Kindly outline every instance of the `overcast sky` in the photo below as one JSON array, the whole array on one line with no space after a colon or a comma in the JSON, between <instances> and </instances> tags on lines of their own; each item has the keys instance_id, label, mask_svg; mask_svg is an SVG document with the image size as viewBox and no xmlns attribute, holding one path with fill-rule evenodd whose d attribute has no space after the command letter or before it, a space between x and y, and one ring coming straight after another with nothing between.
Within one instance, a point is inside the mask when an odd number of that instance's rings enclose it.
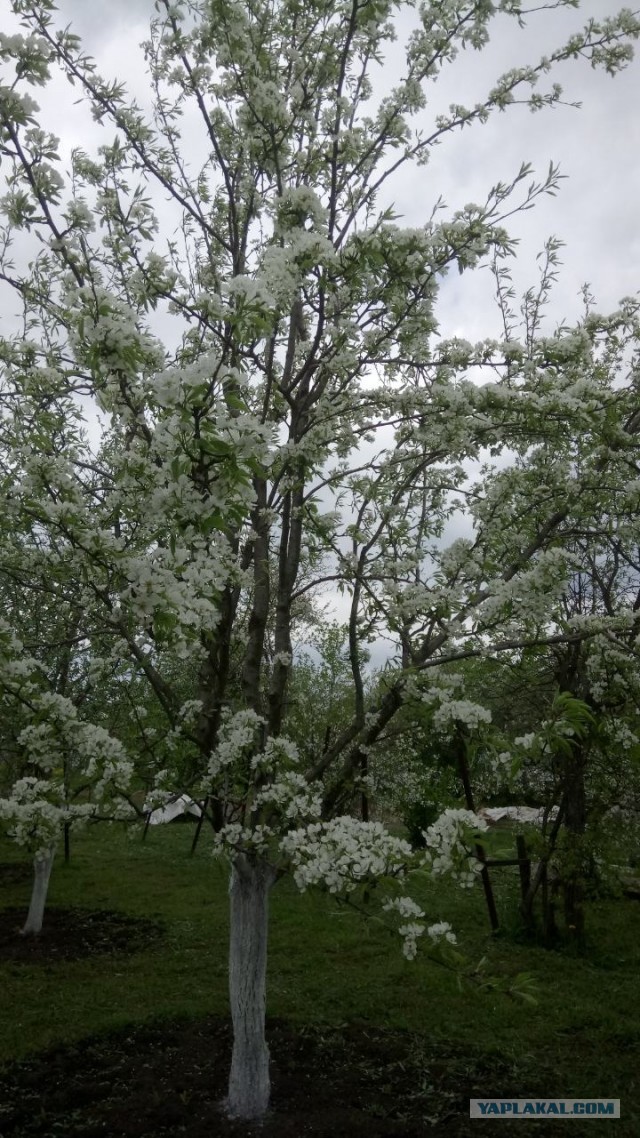
<instances>
[{"instance_id":1,"label":"overcast sky","mask_svg":"<svg viewBox=\"0 0 640 1138\"><path fill-rule=\"evenodd\" d=\"M567 99L583 103L580 110L565 106L535 114L516 106L487 123L446 138L434 154L428 167L402 175L387 192L407 225L423 224L440 194L451 207L484 199L491 184L512 178L522 161L530 161L541 178L551 162L559 163L566 178L557 197L542 200L535 209L511 220L508 228L522 240L516 280L522 289L535 281L535 257L545 238L553 234L567 243L552 315L555 321L577 317L581 284L589 281L601 309L612 309L620 298L640 289L640 228L637 203L640 199L640 61L636 60L623 74L613 79L582 61L568 64L547 79L561 81ZM453 102L473 104L503 71L551 52L590 16L610 16L620 7L615 0L584 0L579 10L546 11L530 17L525 31L511 18L496 19L491 44L484 52L464 52L429 92L429 105L423 113L427 122ZM102 75L126 80L131 91L144 103L146 83L139 45L147 33L149 19L154 13L153 0L59 0L60 24L71 23L97 61ZM452 275L443 287L439 312L443 330L476 339L499 331L488 274ZM59 77L41 100L47 123L61 136L65 152L81 143L86 150L105 141L105 131L72 106L79 92ZM382 92L399 78L401 40L415 17L405 9L398 18L399 44L391 45L378 81ZM8 0L0 0L1 27L14 25Z\"/></svg>"}]
</instances>

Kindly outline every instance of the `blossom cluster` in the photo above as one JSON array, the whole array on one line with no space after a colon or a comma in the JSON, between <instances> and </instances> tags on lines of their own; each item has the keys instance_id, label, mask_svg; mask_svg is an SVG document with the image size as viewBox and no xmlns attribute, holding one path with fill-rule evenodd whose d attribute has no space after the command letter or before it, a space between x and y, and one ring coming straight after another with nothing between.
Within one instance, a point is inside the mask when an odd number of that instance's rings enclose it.
<instances>
[{"instance_id":1,"label":"blossom cluster","mask_svg":"<svg viewBox=\"0 0 640 1138\"><path fill-rule=\"evenodd\" d=\"M273 830L267 825L244 826L236 822L228 822L215 833L213 850L214 856L226 855L231 857L235 853L247 853L258 854L263 857L267 856L271 851L273 843Z\"/></svg>"},{"instance_id":2,"label":"blossom cluster","mask_svg":"<svg viewBox=\"0 0 640 1138\"><path fill-rule=\"evenodd\" d=\"M275 808L283 822L301 822L308 819L315 819L320 816L322 807L322 794L314 790L307 779L301 774L291 771L284 771L281 775L259 790L254 797L253 804L254 809L264 807Z\"/></svg>"},{"instance_id":3,"label":"blossom cluster","mask_svg":"<svg viewBox=\"0 0 640 1138\"><path fill-rule=\"evenodd\" d=\"M426 848L424 855L424 862L434 876L449 874L458 880L461 885L472 886L481 867L480 863L470 852L470 836L474 832L487 830L487 822L471 811L464 809L446 809L443 813L424 833Z\"/></svg>"},{"instance_id":4,"label":"blossom cluster","mask_svg":"<svg viewBox=\"0 0 640 1138\"><path fill-rule=\"evenodd\" d=\"M222 725L215 750L210 756L208 766L208 774L211 779L216 779L221 771L232 767L239 762L242 757L255 749L258 735L264 723L263 719L250 709L244 709L227 716Z\"/></svg>"},{"instance_id":5,"label":"blossom cluster","mask_svg":"<svg viewBox=\"0 0 640 1138\"><path fill-rule=\"evenodd\" d=\"M456 937L449 923L442 921L427 925L424 920L425 914L419 905L411 898L407 896L398 896L387 899L382 906L384 912L396 914L402 922L398 927L398 931L403 940L402 950L406 958L410 960L414 959L417 953L417 942L419 938L426 934L434 944L443 943L456 944Z\"/></svg>"},{"instance_id":6,"label":"blossom cluster","mask_svg":"<svg viewBox=\"0 0 640 1138\"><path fill-rule=\"evenodd\" d=\"M477 730L480 725L490 723L492 716L488 709L475 702L461 697L464 684L464 677L455 673L445 673L437 681L425 690L419 691L419 699L428 706L435 706L433 717L433 724L436 729L447 734L454 725L462 725L471 731Z\"/></svg>"},{"instance_id":7,"label":"blossom cluster","mask_svg":"<svg viewBox=\"0 0 640 1138\"><path fill-rule=\"evenodd\" d=\"M380 877L403 875L412 858L412 851L408 842L392 836L380 822L363 822L350 816L342 816L323 822L316 822L291 831L280 839L280 848L290 861L295 882L302 891L313 885L322 885L333 893L352 891L357 886Z\"/></svg>"},{"instance_id":8,"label":"blossom cluster","mask_svg":"<svg viewBox=\"0 0 640 1138\"><path fill-rule=\"evenodd\" d=\"M85 823L96 814L96 805L92 803L70 803L66 801L65 789L60 779L45 779L29 776L19 779L14 783L10 797L0 799L0 821L7 825L10 837L19 845L28 847L37 855L56 845L65 823L72 823L77 826Z\"/></svg>"}]
</instances>

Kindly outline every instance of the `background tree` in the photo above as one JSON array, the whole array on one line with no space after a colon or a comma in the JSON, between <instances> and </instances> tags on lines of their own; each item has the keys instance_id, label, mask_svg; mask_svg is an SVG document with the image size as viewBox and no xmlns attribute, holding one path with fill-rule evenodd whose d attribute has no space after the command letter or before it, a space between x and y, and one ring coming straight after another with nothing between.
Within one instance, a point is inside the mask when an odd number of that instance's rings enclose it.
<instances>
[{"instance_id":1,"label":"background tree","mask_svg":"<svg viewBox=\"0 0 640 1138\"><path fill-rule=\"evenodd\" d=\"M22 933L36 935L41 932L51 871L58 841L74 825L82 825L95 818L128 819L131 813L127 799L132 770L122 745L104 728L82 717L78 710L78 702L57 690L39 661L29 653L4 619L0 627L0 698L3 712L11 724L12 748L9 763L13 769L0 797L0 820L8 826L10 837L34 854L34 880L29 910Z\"/></svg>"}]
</instances>

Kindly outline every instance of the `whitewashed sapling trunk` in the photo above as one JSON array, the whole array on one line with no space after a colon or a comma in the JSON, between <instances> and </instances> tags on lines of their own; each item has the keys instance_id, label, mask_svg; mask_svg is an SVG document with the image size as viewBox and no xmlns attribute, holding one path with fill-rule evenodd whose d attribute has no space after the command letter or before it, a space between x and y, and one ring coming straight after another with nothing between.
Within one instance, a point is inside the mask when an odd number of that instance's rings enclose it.
<instances>
[{"instance_id":1,"label":"whitewashed sapling trunk","mask_svg":"<svg viewBox=\"0 0 640 1138\"><path fill-rule=\"evenodd\" d=\"M246 1119L259 1118L267 1111L270 1096L269 1053L265 1037L266 979L269 892L276 876L274 868L262 860L252 860L241 853L234 858L230 884L230 943L229 976L230 1000L234 1037L227 1106L230 1116Z\"/></svg>"},{"instance_id":2,"label":"whitewashed sapling trunk","mask_svg":"<svg viewBox=\"0 0 640 1138\"><path fill-rule=\"evenodd\" d=\"M37 935L41 933L51 871L55 854L55 847L51 847L45 850L41 850L36 853L34 859L34 873L32 893L26 922L21 931L23 935Z\"/></svg>"}]
</instances>

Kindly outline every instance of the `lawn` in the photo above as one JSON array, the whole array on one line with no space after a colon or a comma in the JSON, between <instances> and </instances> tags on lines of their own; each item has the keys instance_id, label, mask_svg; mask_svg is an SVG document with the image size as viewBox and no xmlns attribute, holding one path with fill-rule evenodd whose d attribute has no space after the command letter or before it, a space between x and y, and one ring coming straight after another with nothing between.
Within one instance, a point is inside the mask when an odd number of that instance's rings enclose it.
<instances>
[{"instance_id":1,"label":"lawn","mask_svg":"<svg viewBox=\"0 0 640 1138\"><path fill-rule=\"evenodd\" d=\"M639 1058L640 903L620 898L590 903L588 913L589 948L584 957L519 942L515 935L516 882L509 869L494 874L499 910L508 931L490 937L480 889L465 891L442 881L422 896L432 920L450 920L470 961L487 955L491 973L502 978L530 972L536 987L536 1006L463 983L443 967L424 959L406 962L398 939L322 894L300 895L288 879L278 883L272 897L268 1010L281 1100L300 1089L302 1067L289 1070L287 1057L299 1049L307 1083L307 1103L338 1094L336 1080L350 1070L352 1078L341 1089L361 1114L327 1129L301 1129L296 1133L343 1134L414 1134L477 1134L493 1124L464 1119L468 1094L617 1097L623 1101L617 1135L640 1135ZM47 959L44 938L40 960L0 963L4 1027L0 1041L5 1098L21 1098L21 1111L8 1101L0 1114L1 1137L135 1133L105 1129L89 1101L84 1122L59 1103L39 1124L25 1122L25 1087L81 1062L105 1041L110 1058L148 1048L151 1055L163 1050L158 1040L172 1038L172 1070L180 1069L179 1050L188 1032L190 1055L185 1108L201 1094L191 1070L197 1049L228 1048L226 971L227 923L226 866L212 858L203 838L194 858L188 855L192 828L179 824L151 829L145 843L128 838L119 828L98 827L73 839L71 864L55 864L50 889L51 912L76 908L146 919L151 934L131 951L64 959ZM30 882L5 870L0 900L2 908L27 907ZM222 1130L185 1122L182 1115L164 1132L157 1120L147 1133L222 1134ZM537 1134L564 1133L565 1122L536 1121ZM19 861L19 852L6 843L0 849L2 864ZM594 1133L597 1121L571 1123L571 1134ZM167 1070L154 1083L170 1092ZM289 1135L283 1115L273 1134ZM138 1102L151 1094L138 1082ZM367 1110L380 1129L365 1126ZM501 1121L501 1134L510 1133L512 1124ZM91 1045L73 1046L91 1036Z\"/></svg>"}]
</instances>

